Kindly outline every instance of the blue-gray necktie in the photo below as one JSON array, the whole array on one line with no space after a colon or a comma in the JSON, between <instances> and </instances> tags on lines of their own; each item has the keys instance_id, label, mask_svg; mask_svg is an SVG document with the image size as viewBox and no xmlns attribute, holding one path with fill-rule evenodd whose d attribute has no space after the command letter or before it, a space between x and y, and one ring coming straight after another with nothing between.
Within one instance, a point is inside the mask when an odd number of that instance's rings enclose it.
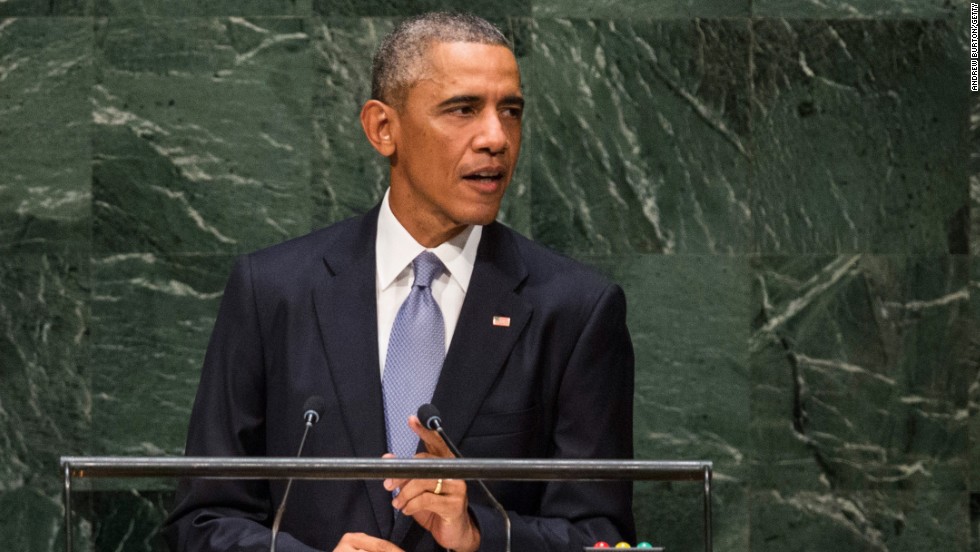
<instances>
[{"instance_id":1,"label":"blue-gray necktie","mask_svg":"<svg viewBox=\"0 0 980 552\"><path fill-rule=\"evenodd\" d=\"M431 292L431 282L443 272L444 266L435 254L425 251L412 260L415 278L411 292L399 309L391 331L382 381L388 444L390 451L400 458L412 458L418 446L418 438L408 426L407 419L423 404L430 402L444 361L445 353L445 331L442 313Z\"/></svg>"}]
</instances>

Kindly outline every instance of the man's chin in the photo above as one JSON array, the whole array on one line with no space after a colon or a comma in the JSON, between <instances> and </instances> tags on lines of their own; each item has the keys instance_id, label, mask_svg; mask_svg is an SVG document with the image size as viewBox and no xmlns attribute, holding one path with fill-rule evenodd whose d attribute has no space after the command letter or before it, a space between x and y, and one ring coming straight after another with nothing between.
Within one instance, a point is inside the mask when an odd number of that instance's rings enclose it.
<instances>
[{"instance_id":1,"label":"man's chin","mask_svg":"<svg viewBox=\"0 0 980 552\"><path fill-rule=\"evenodd\" d=\"M484 226L492 223L496 220L500 207L499 203L492 208L482 209L469 213L464 217L462 219L465 225L475 225Z\"/></svg>"}]
</instances>

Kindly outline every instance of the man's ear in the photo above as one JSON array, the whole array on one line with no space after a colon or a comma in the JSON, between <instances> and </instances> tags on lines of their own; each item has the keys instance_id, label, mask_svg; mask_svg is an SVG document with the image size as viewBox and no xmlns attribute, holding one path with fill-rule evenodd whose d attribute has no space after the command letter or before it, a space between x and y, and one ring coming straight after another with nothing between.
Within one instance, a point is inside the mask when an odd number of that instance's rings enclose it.
<instances>
[{"instance_id":1,"label":"man's ear","mask_svg":"<svg viewBox=\"0 0 980 552\"><path fill-rule=\"evenodd\" d=\"M395 153L395 144L394 135L397 131L397 113L394 108L378 100L371 99L363 105L360 115L360 120L367 139L376 150L385 157L389 157Z\"/></svg>"}]
</instances>

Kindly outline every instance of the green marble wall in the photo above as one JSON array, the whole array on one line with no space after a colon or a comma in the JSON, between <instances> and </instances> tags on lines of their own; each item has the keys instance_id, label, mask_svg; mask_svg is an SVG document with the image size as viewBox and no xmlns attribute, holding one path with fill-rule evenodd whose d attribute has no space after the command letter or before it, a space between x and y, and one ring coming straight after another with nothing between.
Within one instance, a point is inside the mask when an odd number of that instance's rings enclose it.
<instances>
[{"instance_id":1,"label":"green marble wall","mask_svg":"<svg viewBox=\"0 0 980 552\"><path fill-rule=\"evenodd\" d=\"M980 551L980 96L968 93L968 0L476 0L243 0L0 0L0 549L59 551L62 535L57 457L64 454L179 455L208 334L233 257L369 208L384 190L386 168L361 137L356 114L368 91L369 53L397 17L435 8L468 9L495 19L516 41L529 104L522 164L502 212L502 219L539 241L595 265L623 284L630 302L630 324L637 350L636 443L639 458L709 458L716 463L716 551ZM154 532L172 495L170 481L103 482L80 498L77 529L85 550L161 550ZM700 549L697 485L639 484L636 490L640 534L677 552Z\"/></svg>"}]
</instances>

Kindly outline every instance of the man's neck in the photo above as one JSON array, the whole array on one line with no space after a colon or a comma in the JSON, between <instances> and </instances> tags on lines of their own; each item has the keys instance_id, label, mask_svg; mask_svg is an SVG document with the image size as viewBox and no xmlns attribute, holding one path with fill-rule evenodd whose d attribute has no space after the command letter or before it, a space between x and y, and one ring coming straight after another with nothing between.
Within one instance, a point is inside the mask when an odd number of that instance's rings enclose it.
<instances>
[{"instance_id":1,"label":"man's neck","mask_svg":"<svg viewBox=\"0 0 980 552\"><path fill-rule=\"evenodd\" d=\"M424 209L414 204L407 198L403 198L397 191L395 187L389 187L389 206L392 213L401 225L418 243L427 248L434 248L448 241L463 232L469 225L459 225L431 214Z\"/></svg>"},{"instance_id":2,"label":"man's neck","mask_svg":"<svg viewBox=\"0 0 980 552\"><path fill-rule=\"evenodd\" d=\"M450 240L458 235L466 229L467 225L454 226L417 224L417 221L409 217L400 216L398 211L392 204L392 212L397 220L418 243L427 248L434 248Z\"/></svg>"}]
</instances>

